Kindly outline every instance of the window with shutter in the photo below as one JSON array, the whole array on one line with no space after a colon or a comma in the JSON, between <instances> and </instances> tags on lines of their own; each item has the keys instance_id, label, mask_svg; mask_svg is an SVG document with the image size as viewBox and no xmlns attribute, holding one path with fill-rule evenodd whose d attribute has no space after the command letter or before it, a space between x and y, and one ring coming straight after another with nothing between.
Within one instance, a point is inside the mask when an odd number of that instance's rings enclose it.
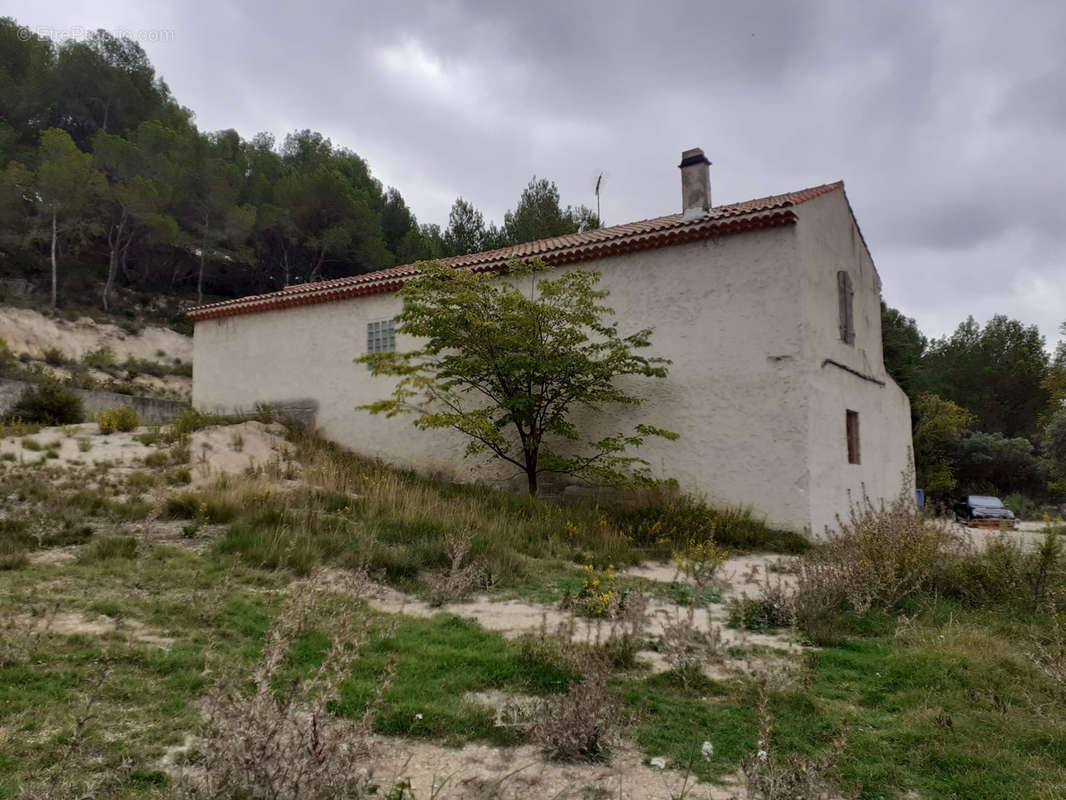
<instances>
[{"instance_id":1,"label":"window with shutter","mask_svg":"<svg viewBox=\"0 0 1066 800\"><path fill-rule=\"evenodd\" d=\"M853 299L854 293L852 281L849 272L841 270L837 272L838 278L839 330L841 341L853 346L855 340L855 335L853 309Z\"/></svg>"}]
</instances>

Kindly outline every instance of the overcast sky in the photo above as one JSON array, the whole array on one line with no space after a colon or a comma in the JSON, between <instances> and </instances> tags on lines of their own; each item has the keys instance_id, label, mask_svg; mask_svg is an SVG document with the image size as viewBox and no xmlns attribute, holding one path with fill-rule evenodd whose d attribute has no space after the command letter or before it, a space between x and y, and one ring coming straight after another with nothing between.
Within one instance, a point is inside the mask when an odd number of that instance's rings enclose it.
<instances>
[{"instance_id":1,"label":"overcast sky","mask_svg":"<svg viewBox=\"0 0 1066 800\"><path fill-rule=\"evenodd\" d=\"M245 136L313 128L364 157L382 183L398 187L421 222L446 223L451 202L460 194L498 222L533 174L556 180L565 203L595 205L594 181L603 172L602 213L607 225L680 211L680 150L701 145L711 160L714 204L775 194L842 178L882 278L886 301L916 318L927 335L946 335L970 312L982 323L998 312L1038 325L1053 344L1066 307L1066 2L826 1L800 2L622 2L389 2L147 2L143 0L8 0L3 11L40 33L61 37L100 27L137 37L179 101L194 111L201 130L234 128Z\"/></svg>"}]
</instances>

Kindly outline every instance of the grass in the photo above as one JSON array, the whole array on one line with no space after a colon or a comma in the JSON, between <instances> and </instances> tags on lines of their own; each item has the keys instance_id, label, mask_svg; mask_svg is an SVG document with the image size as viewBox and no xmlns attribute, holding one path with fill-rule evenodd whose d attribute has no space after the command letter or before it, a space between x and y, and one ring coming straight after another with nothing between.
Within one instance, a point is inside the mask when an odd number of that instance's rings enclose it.
<instances>
[{"instance_id":1,"label":"grass","mask_svg":"<svg viewBox=\"0 0 1066 800\"><path fill-rule=\"evenodd\" d=\"M493 710L465 699L467 693L496 689L529 694L564 691L573 676L550 665L525 661L498 633L485 631L478 623L447 614L428 619L406 620L398 624L390 636L377 636L365 651L350 680L342 686L342 699L338 710L344 715L360 716L376 688L390 658L396 659L396 678L384 696L384 704L375 721L375 731L385 734L435 738L456 744L471 740L483 740L498 744L515 744L519 735L512 729L493 726Z\"/></svg>"},{"instance_id":2,"label":"grass","mask_svg":"<svg viewBox=\"0 0 1066 800\"><path fill-rule=\"evenodd\" d=\"M857 636L836 646L808 653L798 680L770 692L774 748L788 756L816 756L826 753L847 719L850 735L838 769L847 796L894 799L912 791L922 798L1051 798L1066 781L1066 720L1062 690L1046 678L1024 654L1025 642L1016 618L999 610L971 611L940 601L921 611L901 635ZM625 696L632 708L647 707L634 737L646 752L662 755L683 768L691 761L694 772L702 778L720 780L732 773L743 754L751 752L759 735L756 692L752 685L710 682L684 691L666 674L628 685ZM712 741L715 753L710 762L698 757L702 741Z\"/></svg>"},{"instance_id":3,"label":"grass","mask_svg":"<svg viewBox=\"0 0 1066 800\"><path fill-rule=\"evenodd\" d=\"M110 634L46 634L28 662L0 662L0 715L6 735L0 738L0 798L15 798L18 784L50 775L57 768L79 781L103 780L101 796L112 798L164 797L168 782L157 763L166 748L178 745L199 724L195 703L207 684L207 654L220 647L237 657L257 650L271 609L263 597L238 590L226 599L212 596L222 572L189 553L158 547L134 560L121 559L121 569L112 568L116 561L81 560L64 568L62 581L56 581L55 567L33 565L8 577L0 604L0 615L35 614L45 628L52 608L91 619L101 613L138 621L175 639L169 650L128 637L120 626ZM94 715L72 764L61 763L75 722L89 695L95 696ZM241 582L260 583L262 578L241 575ZM48 586L47 605L41 595L41 586ZM93 688L103 674L99 690Z\"/></svg>"},{"instance_id":4,"label":"grass","mask_svg":"<svg viewBox=\"0 0 1066 800\"><path fill-rule=\"evenodd\" d=\"M172 788L161 757L199 731L201 700L220 675L258 660L271 624L295 580L320 568L368 567L399 588L422 592L424 571L447 566L447 538L467 534L473 557L487 565L495 595L553 605L581 590L585 564L622 566L655 557L710 530L739 546L803 550L800 540L767 529L742 510L717 511L691 501L652 498L643 508L567 505L429 480L355 458L312 438L292 442L305 480L285 483L283 462L196 490L168 477L185 469L169 463L128 468L4 465L0 471L0 495L10 499L0 515L0 623L22 620L15 628L0 629L0 800L18 797L22 787L61 772L76 783L101 782L92 796L104 798L165 798ZM833 774L843 796L871 798L1049 798L1066 784L1066 691L1028 657L1035 636L1047 642L1053 627L1043 609L969 601L963 592L928 591L865 613L839 612L828 645L798 657L770 654L793 669L793 678L691 680L618 667L610 678L635 721L626 732L648 758L658 756L706 781L725 781L759 746L761 696L772 718L771 749L783 759L821 757L849 720L849 738ZM337 715L358 720L392 662L396 670L373 723L376 733L460 745L471 740L505 746L525 741L521 729L493 725L493 710L471 701L470 693L495 691L547 697L562 693L574 678L569 662L448 613L425 618L384 614L334 594L341 618L369 626L369 637L332 708ZM312 626L295 639L284 674L292 678L312 674L331 644L326 634ZM717 600L711 589L698 596L683 582L659 583L621 574L617 586L683 605ZM83 739L64 762L76 723L89 697L97 698ZM70 547L77 556L60 564L40 562L34 554L52 547ZM141 534L174 525L173 547ZM193 528L191 543L175 533L182 525ZM58 612L66 633L48 630ZM715 747L709 759L700 755L703 741Z\"/></svg>"}]
</instances>

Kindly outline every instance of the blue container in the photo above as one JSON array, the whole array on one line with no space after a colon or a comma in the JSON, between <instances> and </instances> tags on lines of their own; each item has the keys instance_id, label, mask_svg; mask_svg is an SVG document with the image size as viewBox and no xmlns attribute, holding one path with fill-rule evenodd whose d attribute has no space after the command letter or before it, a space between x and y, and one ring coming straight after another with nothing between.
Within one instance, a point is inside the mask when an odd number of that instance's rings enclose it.
<instances>
[{"instance_id":1,"label":"blue container","mask_svg":"<svg viewBox=\"0 0 1066 800\"><path fill-rule=\"evenodd\" d=\"M925 500L925 495L924 490L919 488L920 489L916 489L916 502L918 508L924 508Z\"/></svg>"}]
</instances>

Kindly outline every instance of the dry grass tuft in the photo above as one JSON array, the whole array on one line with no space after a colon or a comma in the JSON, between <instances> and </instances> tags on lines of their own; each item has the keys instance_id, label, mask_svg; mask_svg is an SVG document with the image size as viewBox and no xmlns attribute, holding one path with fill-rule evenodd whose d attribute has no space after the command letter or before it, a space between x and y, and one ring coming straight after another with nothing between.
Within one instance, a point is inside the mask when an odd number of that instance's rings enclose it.
<instances>
[{"instance_id":1,"label":"dry grass tuft","mask_svg":"<svg viewBox=\"0 0 1066 800\"><path fill-rule=\"evenodd\" d=\"M832 777L837 764L842 759L848 736L848 724L846 720L827 753L819 759L795 755L784 757L778 755L772 742L773 722L769 707L769 692L764 684L758 687L759 734L756 751L743 760L741 767L745 779L746 795L749 800L830 800L839 796Z\"/></svg>"},{"instance_id":2,"label":"dry grass tuft","mask_svg":"<svg viewBox=\"0 0 1066 800\"><path fill-rule=\"evenodd\" d=\"M445 571L430 574L425 578L429 591L428 599L431 606L440 606L465 599L478 589L486 588L490 574L481 560L470 561L468 557L472 538L468 530L445 535L445 549L450 561L449 568Z\"/></svg>"},{"instance_id":3,"label":"dry grass tuft","mask_svg":"<svg viewBox=\"0 0 1066 800\"><path fill-rule=\"evenodd\" d=\"M329 704L337 698L340 683L348 675L364 641L364 631L350 627L351 616L342 617L324 601L326 594L315 578L295 585L269 631L263 653L250 674L238 672L221 681L204 699L206 730L202 761L193 769L187 769L178 776L179 795L189 798L243 797L282 800L316 800L369 797L375 790L369 770L369 734L374 714L391 682L394 667L391 663L363 717L356 722L338 721L329 713ZM329 631L333 641L320 666L306 678L285 675L295 639L312 629Z\"/></svg>"},{"instance_id":4,"label":"dry grass tuft","mask_svg":"<svg viewBox=\"0 0 1066 800\"><path fill-rule=\"evenodd\" d=\"M945 522L929 518L917 508L909 492L903 491L891 504L876 506L867 499L852 505L848 520L841 520L839 532L831 536L824 546L808 554L802 561L798 572L795 611L800 624L810 628L835 611L850 611L861 614L875 607L888 608L931 587L938 568L955 544L955 537Z\"/></svg>"},{"instance_id":5,"label":"dry grass tuft","mask_svg":"<svg viewBox=\"0 0 1066 800\"><path fill-rule=\"evenodd\" d=\"M584 674L580 680L572 683L566 693L548 699L539 707L530 731L531 737L550 758L567 761L603 761L609 758L611 750L619 741L623 724L622 701L621 694L607 685L610 675L609 668L602 660L590 657L586 660Z\"/></svg>"}]
</instances>

